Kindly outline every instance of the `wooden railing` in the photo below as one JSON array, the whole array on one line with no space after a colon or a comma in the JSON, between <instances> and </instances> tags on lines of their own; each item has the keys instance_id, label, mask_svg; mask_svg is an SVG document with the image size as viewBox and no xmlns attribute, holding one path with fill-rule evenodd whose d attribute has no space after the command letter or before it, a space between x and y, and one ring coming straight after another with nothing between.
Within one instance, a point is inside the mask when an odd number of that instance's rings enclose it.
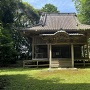
<instances>
[{"instance_id":1,"label":"wooden railing","mask_svg":"<svg viewBox=\"0 0 90 90\"><path fill-rule=\"evenodd\" d=\"M77 66L90 66L90 59L75 59L74 65L75 64Z\"/></svg>"},{"instance_id":2,"label":"wooden railing","mask_svg":"<svg viewBox=\"0 0 90 90\"><path fill-rule=\"evenodd\" d=\"M49 66L49 61L47 60L24 60L23 63L23 67L37 67L38 68L40 66Z\"/></svg>"},{"instance_id":3,"label":"wooden railing","mask_svg":"<svg viewBox=\"0 0 90 90\"><path fill-rule=\"evenodd\" d=\"M49 67L49 60L47 59L41 59L43 60L37 59L33 59L35 60L24 60L23 63L23 67L37 67L37 68L41 66L44 67L46 66ZM72 64L71 60L68 59L64 60L60 60L54 59L56 60L52 60L51 65L51 67L71 67L72 65ZM90 59L75 59L74 64L76 66L90 66Z\"/></svg>"}]
</instances>

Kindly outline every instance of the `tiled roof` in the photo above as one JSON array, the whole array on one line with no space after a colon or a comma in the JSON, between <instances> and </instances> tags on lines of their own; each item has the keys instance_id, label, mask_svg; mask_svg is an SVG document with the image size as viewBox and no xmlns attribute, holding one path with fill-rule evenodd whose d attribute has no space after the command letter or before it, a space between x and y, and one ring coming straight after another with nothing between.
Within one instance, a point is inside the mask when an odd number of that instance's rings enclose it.
<instances>
[{"instance_id":1,"label":"tiled roof","mask_svg":"<svg viewBox=\"0 0 90 90\"><path fill-rule=\"evenodd\" d=\"M73 30L86 29L90 29L90 25L86 25L82 24L79 22L75 13L61 13L57 14L46 14L42 16L41 15L40 21L38 25L31 28L28 28L28 30L61 30L59 29L66 30Z\"/></svg>"}]
</instances>

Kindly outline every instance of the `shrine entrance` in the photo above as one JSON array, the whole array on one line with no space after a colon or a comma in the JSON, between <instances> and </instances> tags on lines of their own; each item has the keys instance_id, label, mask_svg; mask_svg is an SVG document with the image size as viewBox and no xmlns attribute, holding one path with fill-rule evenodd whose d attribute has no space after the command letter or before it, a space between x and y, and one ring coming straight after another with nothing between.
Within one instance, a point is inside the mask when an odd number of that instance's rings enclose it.
<instances>
[{"instance_id":1,"label":"shrine entrance","mask_svg":"<svg viewBox=\"0 0 90 90\"><path fill-rule=\"evenodd\" d=\"M52 58L71 58L71 49L70 45L52 45Z\"/></svg>"}]
</instances>

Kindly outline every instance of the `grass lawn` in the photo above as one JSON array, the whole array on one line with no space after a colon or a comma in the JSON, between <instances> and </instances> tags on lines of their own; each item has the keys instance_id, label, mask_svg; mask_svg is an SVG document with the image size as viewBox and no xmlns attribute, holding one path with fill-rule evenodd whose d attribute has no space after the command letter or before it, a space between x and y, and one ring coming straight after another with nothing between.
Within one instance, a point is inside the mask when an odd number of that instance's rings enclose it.
<instances>
[{"instance_id":1,"label":"grass lawn","mask_svg":"<svg viewBox=\"0 0 90 90\"><path fill-rule=\"evenodd\" d=\"M86 90L90 90L90 70L89 68L85 69L69 70L52 70L48 71L48 69L44 69L40 68L38 69L24 68L26 69L22 68L0 68L0 90ZM4 86L4 89L3 88Z\"/></svg>"}]
</instances>

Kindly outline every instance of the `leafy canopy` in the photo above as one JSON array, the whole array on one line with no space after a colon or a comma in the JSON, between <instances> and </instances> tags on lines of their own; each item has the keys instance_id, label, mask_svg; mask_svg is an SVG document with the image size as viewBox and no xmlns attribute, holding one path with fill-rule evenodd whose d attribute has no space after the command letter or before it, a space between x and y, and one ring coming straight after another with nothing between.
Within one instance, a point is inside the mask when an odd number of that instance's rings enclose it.
<instances>
[{"instance_id":1,"label":"leafy canopy","mask_svg":"<svg viewBox=\"0 0 90 90\"><path fill-rule=\"evenodd\" d=\"M39 15L37 10L35 9L33 8L35 7L33 7L29 4L26 2L20 2L18 5L17 14L16 12L15 19L15 25L21 27L26 27L30 25L34 24L34 22L38 22L39 18Z\"/></svg>"},{"instance_id":2,"label":"leafy canopy","mask_svg":"<svg viewBox=\"0 0 90 90\"><path fill-rule=\"evenodd\" d=\"M20 2L20 0L1 0L0 3L0 20L2 23L2 24L6 26L8 24L10 24L14 22L14 18L15 12L17 8L18 2Z\"/></svg>"},{"instance_id":3,"label":"leafy canopy","mask_svg":"<svg viewBox=\"0 0 90 90\"><path fill-rule=\"evenodd\" d=\"M0 67L1 65L4 66L7 64L9 64L14 62L19 58L17 58L20 54L20 49L22 45L27 45L29 48L30 46L25 38L22 36L21 35L15 28L17 27L21 27L21 26L25 27L27 25L25 24L30 24L32 23L39 17L37 11L35 11L35 9L28 4L26 3L21 2L21 0L0 0ZM30 23L29 22L30 20Z\"/></svg>"},{"instance_id":4,"label":"leafy canopy","mask_svg":"<svg viewBox=\"0 0 90 90\"><path fill-rule=\"evenodd\" d=\"M58 13L59 11L58 12L57 7L52 4L47 4L43 7L42 7L41 11L43 12L54 13Z\"/></svg>"},{"instance_id":5,"label":"leafy canopy","mask_svg":"<svg viewBox=\"0 0 90 90\"><path fill-rule=\"evenodd\" d=\"M86 24L90 24L90 0L72 0L76 3L75 4L78 14L78 16L81 22Z\"/></svg>"}]
</instances>

